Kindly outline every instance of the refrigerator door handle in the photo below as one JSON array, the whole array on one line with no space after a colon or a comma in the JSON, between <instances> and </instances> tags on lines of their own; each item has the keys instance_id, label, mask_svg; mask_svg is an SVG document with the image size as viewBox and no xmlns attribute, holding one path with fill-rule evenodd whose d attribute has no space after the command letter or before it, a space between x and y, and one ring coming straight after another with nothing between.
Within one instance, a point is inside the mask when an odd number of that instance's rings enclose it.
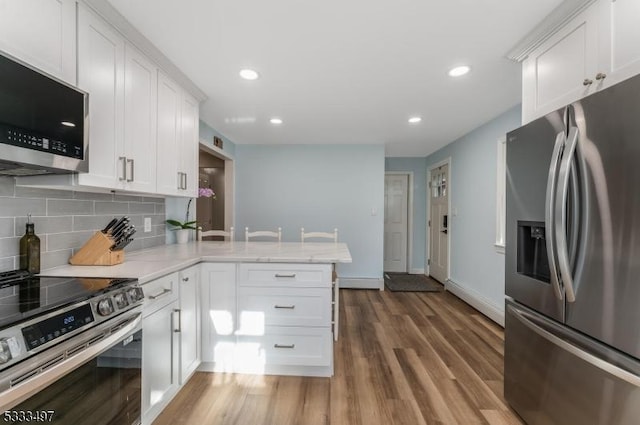
<instances>
[{"instance_id":1,"label":"refrigerator door handle","mask_svg":"<svg viewBox=\"0 0 640 425\"><path fill-rule=\"evenodd\" d=\"M545 207L545 237L548 259L549 259L550 279L556 296L559 300L563 300L563 295L558 278L557 257L553 225L555 206L556 183L557 179L558 167L560 160L560 156L565 143L566 138L563 131L557 134L549 170L546 192Z\"/></svg>"},{"instance_id":2,"label":"refrigerator door handle","mask_svg":"<svg viewBox=\"0 0 640 425\"><path fill-rule=\"evenodd\" d=\"M545 329L544 324L540 323L528 314L517 309L510 305L506 307L512 315L523 325L544 339L597 368L602 370L636 387L640 387L640 376L637 375L617 366L602 359L568 342L549 330Z\"/></svg>"},{"instance_id":3,"label":"refrigerator door handle","mask_svg":"<svg viewBox=\"0 0 640 425\"><path fill-rule=\"evenodd\" d=\"M570 264L567 237L567 203L569 191L569 179L570 175L579 134L577 127L570 127L564 149L558 177L558 189L556 194L554 218L553 223L554 235L557 251L557 259L560 275L566 296L567 302L575 302L575 294Z\"/></svg>"}]
</instances>

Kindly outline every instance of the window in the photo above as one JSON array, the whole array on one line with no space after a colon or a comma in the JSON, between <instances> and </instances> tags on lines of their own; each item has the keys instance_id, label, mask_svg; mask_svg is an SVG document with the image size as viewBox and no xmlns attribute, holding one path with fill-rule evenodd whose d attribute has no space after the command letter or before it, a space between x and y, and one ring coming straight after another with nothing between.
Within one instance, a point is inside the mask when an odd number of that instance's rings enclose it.
<instances>
[{"instance_id":1,"label":"window","mask_svg":"<svg viewBox=\"0 0 640 425\"><path fill-rule=\"evenodd\" d=\"M497 142L497 167L496 190L496 236L495 247L497 252L504 253L505 249L506 205L506 137L502 136Z\"/></svg>"}]
</instances>

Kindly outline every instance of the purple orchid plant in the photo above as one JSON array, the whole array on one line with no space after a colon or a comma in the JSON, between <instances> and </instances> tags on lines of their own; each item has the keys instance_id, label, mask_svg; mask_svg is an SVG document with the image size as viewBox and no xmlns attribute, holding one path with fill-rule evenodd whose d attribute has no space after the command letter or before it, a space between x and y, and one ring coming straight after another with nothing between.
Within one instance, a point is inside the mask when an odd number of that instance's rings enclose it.
<instances>
[{"instance_id":1,"label":"purple orchid plant","mask_svg":"<svg viewBox=\"0 0 640 425\"><path fill-rule=\"evenodd\" d=\"M194 230L197 228L195 227L196 221L189 221L189 214L190 206L194 198L191 198L188 203L186 212L185 221L181 222L177 220L170 219L166 220L166 223L178 229L190 229ZM211 188L203 188L201 186L198 190L198 198L211 198L216 199L216 196L214 192Z\"/></svg>"}]
</instances>

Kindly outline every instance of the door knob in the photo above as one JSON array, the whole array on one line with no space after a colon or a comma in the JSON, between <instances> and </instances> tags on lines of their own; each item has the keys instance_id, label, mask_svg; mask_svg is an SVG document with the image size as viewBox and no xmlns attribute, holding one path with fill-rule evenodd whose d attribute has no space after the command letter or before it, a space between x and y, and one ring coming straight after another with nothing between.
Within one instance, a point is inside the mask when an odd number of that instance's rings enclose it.
<instances>
[{"instance_id":1,"label":"door knob","mask_svg":"<svg viewBox=\"0 0 640 425\"><path fill-rule=\"evenodd\" d=\"M583 80L583 84L584 86L588 86L592 84L593 82L593 80L586 78Z\"/></svg>"},{"instance_id":2,"label":"door knob","mask_svg":"<svg viewBox=\"0 0 640 425\"><path fill-rule=\"evenodd\" d=\"M606 74L601 72L597 73L595 77L598 81L602 80L606 78Z\"/></svg>"}]
</instances>

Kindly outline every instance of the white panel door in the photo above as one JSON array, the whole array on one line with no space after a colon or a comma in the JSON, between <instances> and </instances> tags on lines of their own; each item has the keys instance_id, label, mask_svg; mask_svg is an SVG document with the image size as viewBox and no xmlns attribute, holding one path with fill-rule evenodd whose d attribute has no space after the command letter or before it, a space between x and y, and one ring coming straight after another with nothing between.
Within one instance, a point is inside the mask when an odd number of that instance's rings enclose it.
<instances>
[{"instance_id":1,"label":"white panel door","mask_svg":"<svg viewBox=\"0 0 640 425\"><path fill-rule=\"evenodd\" d=\"M429 203L430 201L429 238L430 241L429 250L430 257L429 262L429 275L443 284L448 278L449 250L449 214L448 207L449 185L449 177L448 166L446 164L430 171L430 182L429 186L430 192Z\"/></svg>"},{"instance_id":2,"label":"white panel door","mask_svg":"<svg viewBox=\"0 0 640 425\"><path fill-rule=\"evenodd\" d=\"M156 122L157 104L157 69L153 63L131 46L127 45L125 51L125 106L124 129L124 154L127 164L126 189L152 193L156 191L156 154L157 126Z\"/></svg>"},{"instance_id":3,"label":"white panel door","mask_svg":"<svg viewBox=\"0 0 640 425\"><path fill-rule=\"evenodd\" d=\"M385 181L384 204L384 271L393 272L407 272L407 244L408 222L408 175L403 175L385 174Z\"/></svg>"},{"instance_id":4,"label":"white panel door","mask_svg":"<svg viewBox=\"0 0 640 425\"><path fill-rule=\"evenodd\" d=\"M76 27L75 0L0 0L0 49L34 66L71 84L76 85Z\"/></svg>"}]
</instances>

